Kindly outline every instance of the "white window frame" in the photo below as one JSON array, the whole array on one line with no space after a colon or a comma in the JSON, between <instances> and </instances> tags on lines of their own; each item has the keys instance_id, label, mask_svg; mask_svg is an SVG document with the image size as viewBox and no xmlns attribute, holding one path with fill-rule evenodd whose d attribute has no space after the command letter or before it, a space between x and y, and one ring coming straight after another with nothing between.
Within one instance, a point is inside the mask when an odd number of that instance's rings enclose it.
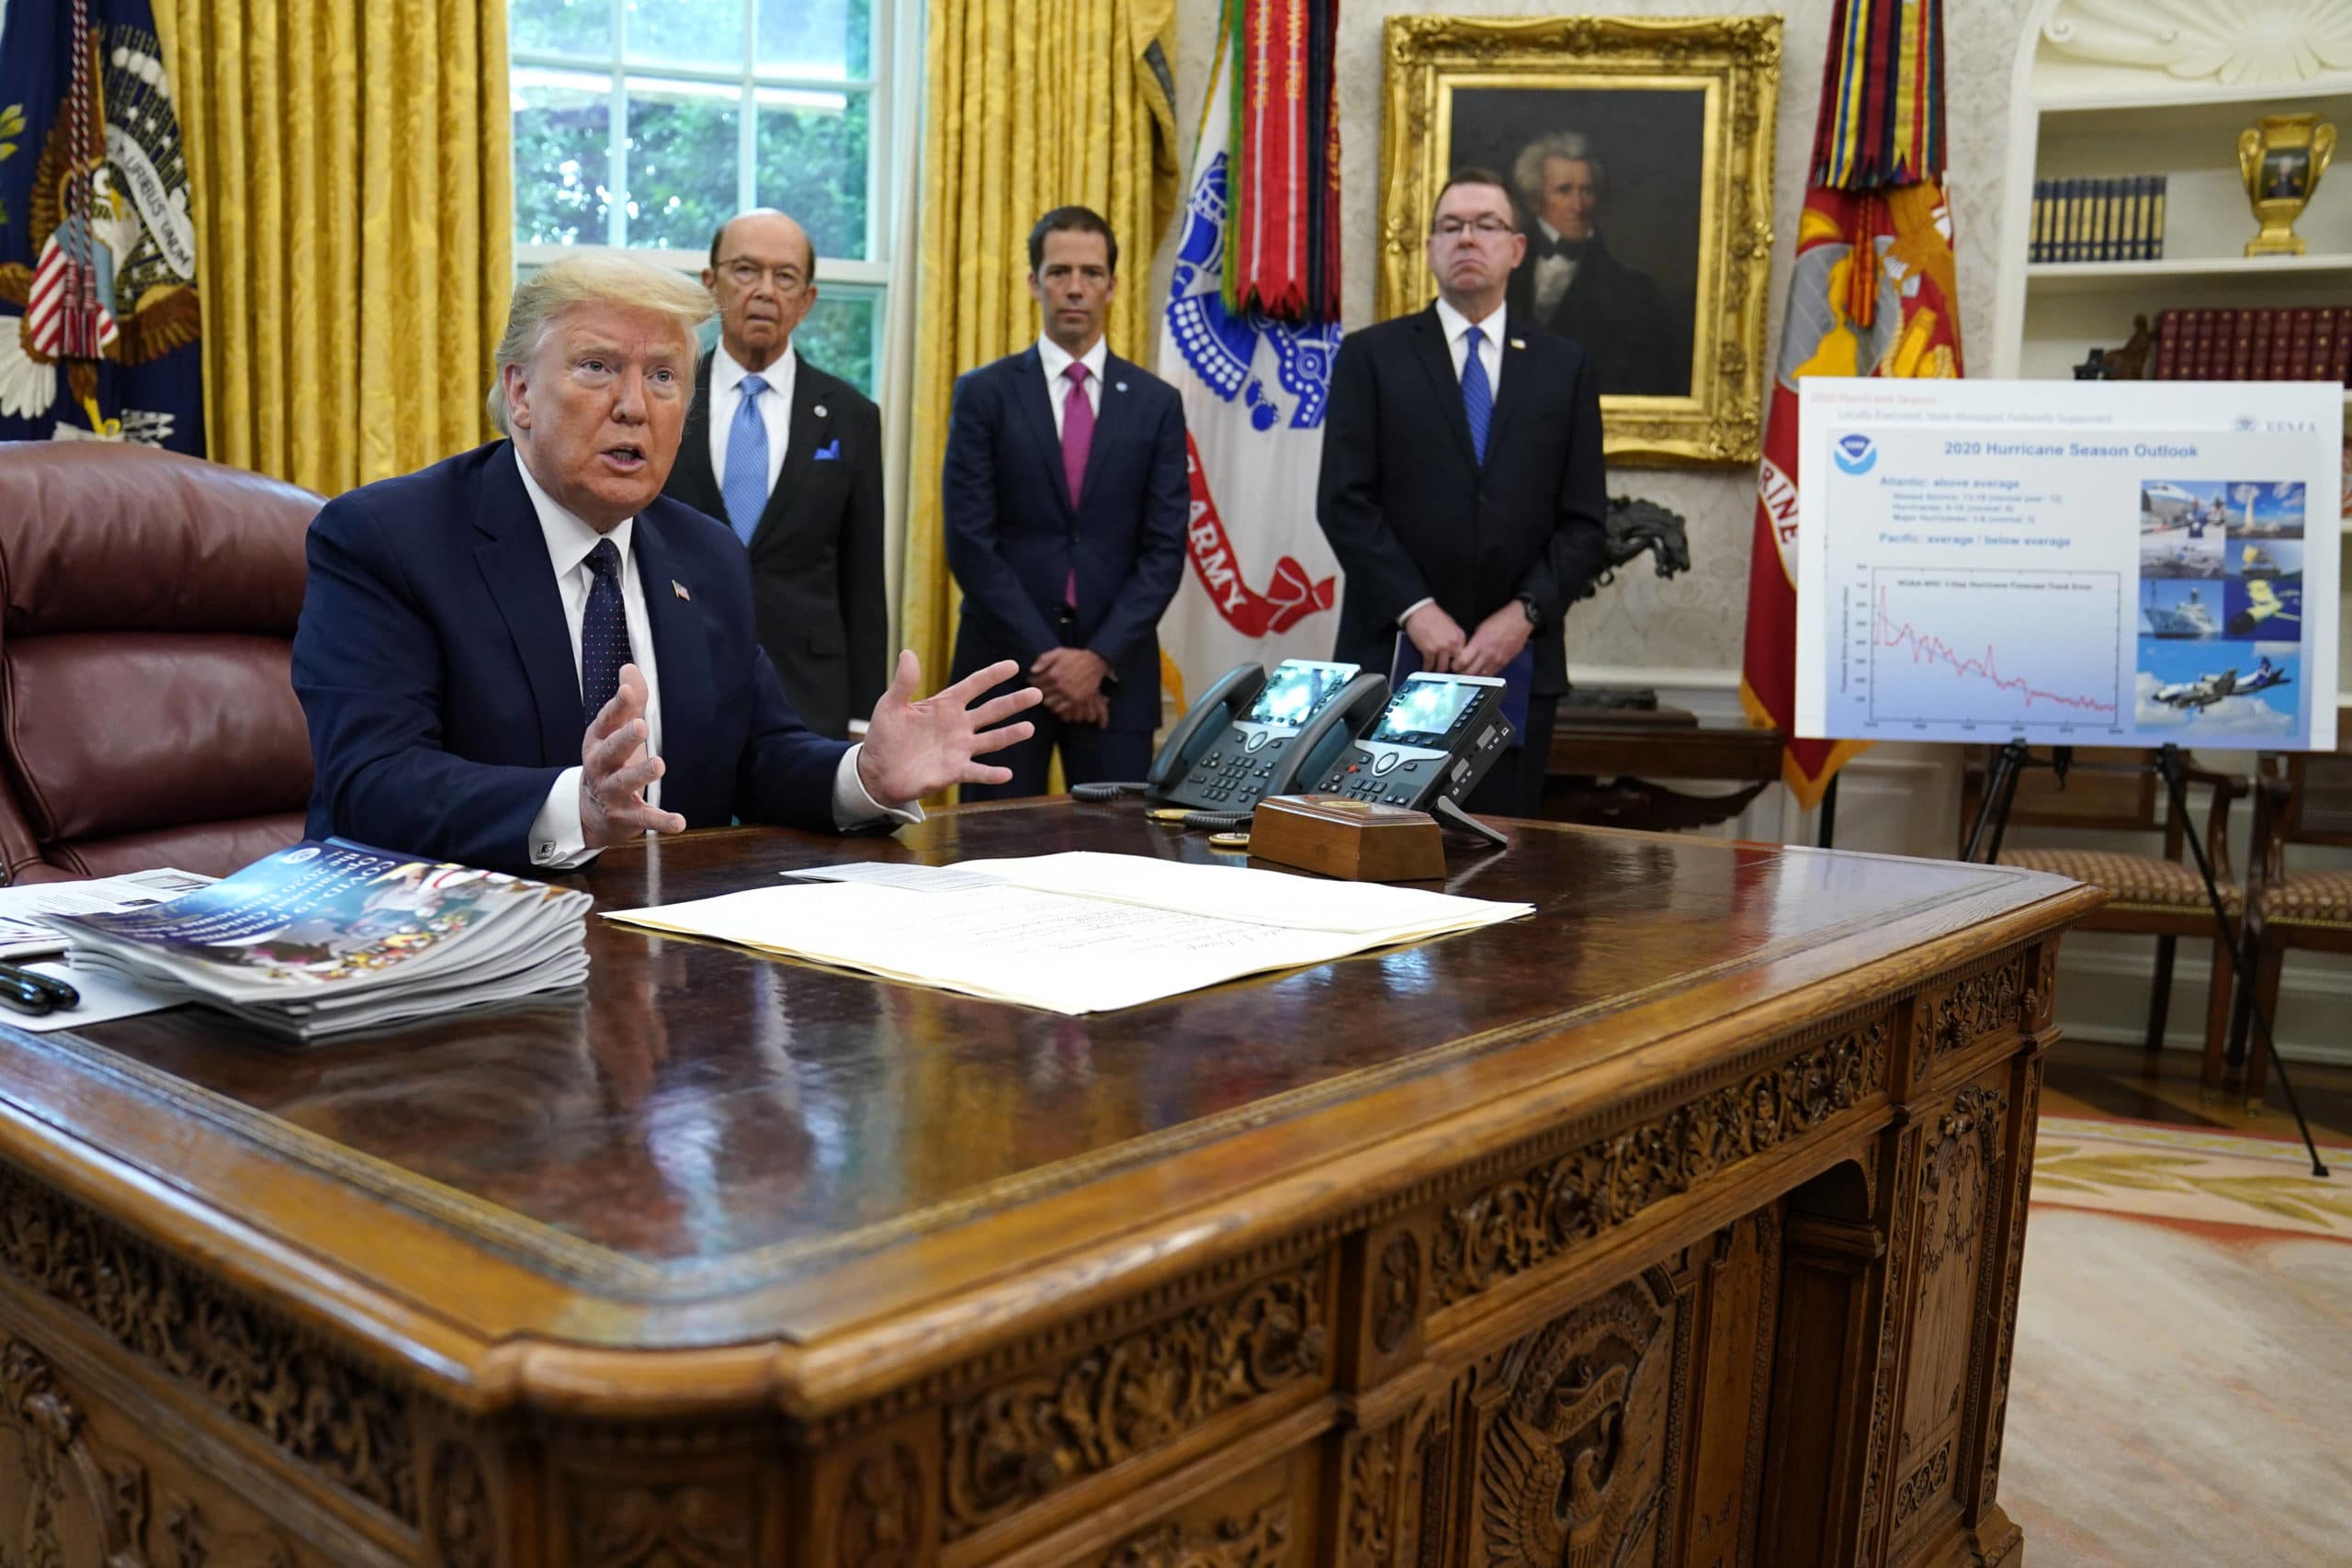
<instances>
[{"instance_id":1,"label":"white window frame","mask_svg":"<svg viewBox=\"0 0 2352 1568\"><path fill-rule=\"evenodd\" d=\"M610 0L612 51L602 62L510 47L509 67L608 79L611 127L605 187L614 193L602 244L514 244L517 270L541 267L564 256L597 249L616 249L697 278L707 263L707 250L621 244L626 229L628 86L631 80L734 86L748 112L739 113L737 210L752 208L756 199L757 92L775 90L865 94L868 98L865 259L818 256L815 282L838 299L869 299L875 301L872 355L877 398L886 378L890 298L895 276L901 162L916 155L913 107L922 63L922 0L872 0L869 75L834 77L755 67L757 3L743 6L743 58L735 71L629 58L626 51L626 0Z\"/></svg>"}]
</instances>

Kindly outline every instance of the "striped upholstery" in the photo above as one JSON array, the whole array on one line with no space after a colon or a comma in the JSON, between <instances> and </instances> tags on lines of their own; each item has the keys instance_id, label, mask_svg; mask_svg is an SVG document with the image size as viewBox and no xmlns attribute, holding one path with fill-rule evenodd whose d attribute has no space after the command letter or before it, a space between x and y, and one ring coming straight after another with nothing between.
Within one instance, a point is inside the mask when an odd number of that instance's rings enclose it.
<instances>
[{"instance_id":1,"label":"striped upholstery","mask_svg":"<svg viewBox=\"0 0 2352 1568\"><path fill-rule=\"evenodd\" d=\"M2157 856L2081 849L2032 849L2003 852L2000 864L2062 874L2101 888L2109 894L2110 910L2135 908L2166 911L2209 908L2204 885L2194 867ZM2244 889L2225 883L2220 889L2225 910L2233 915L2243 911Z\"/></svg>"}]
</instances>

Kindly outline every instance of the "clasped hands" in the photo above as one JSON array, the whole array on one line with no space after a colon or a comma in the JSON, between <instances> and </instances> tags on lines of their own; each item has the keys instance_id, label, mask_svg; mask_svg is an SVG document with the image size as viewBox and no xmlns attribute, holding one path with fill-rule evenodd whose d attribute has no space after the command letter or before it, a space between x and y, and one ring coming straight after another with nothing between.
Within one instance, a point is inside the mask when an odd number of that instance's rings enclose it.
<instances>
[{"instance_id":1,"label":"clasped hands","mask_svg":"<svg viewBox=\"0 0 2352 1568\"><path fill-rule=\"evenodd\" d=\"M1108 700L1100 690L1110 671L1106 660L1084 648L1059 647L1047 650L1032 664L1029 673L1049 711L1066 722L1102 726L1108 723Z\"/></svg>"},{"instance_id":2,"label":"clasped hands","mask_svg":"<svg viewBox=\"0 0 2352 1568\"><path fill-rule=\"evenodd\" d=\"M1481 621L1476 631L1466 636L1452 616L1433 603L1420 606L1406 618L1403 629L1420 655L1426 671L1485 676L1498 675L1527 645L1532 631L1521 604L1514 598Z\"/></svg>"},{"instance_id":3,"label":"clasped hands","mask_svg":"<svg viewBox=\"0 0 2352 1568\"><path fill-rule=\"evenodd\" d=\"M1040 690L1031 686L980 703L982 694L1020 674L1018 662L1008 660L978 671L928 699L914 699L921 679L920 661L911 650L901 651L893 681L874 711L856 761L859 784L876 802L905 803L960 783L1009 783L1012 771L974 759L1026 739L1035 732L1030 722L1003 722L1042 700ZM665 773L664 760L647 753L646 682L634 663L622 666L618 689L584 732L579 808L584 843L600 849L648 832L676 834L687 826L682 816L649 806L643 791Z\"/></svg>"}]
</instances>

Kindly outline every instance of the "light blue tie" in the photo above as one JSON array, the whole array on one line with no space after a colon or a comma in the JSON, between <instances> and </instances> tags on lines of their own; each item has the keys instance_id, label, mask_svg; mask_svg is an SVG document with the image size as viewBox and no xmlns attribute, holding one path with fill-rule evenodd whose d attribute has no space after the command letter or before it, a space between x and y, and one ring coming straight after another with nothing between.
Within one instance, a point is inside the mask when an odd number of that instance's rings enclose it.
<instances>
[{"instance_id":1,"label":"light blue tie","mask_svg":"<svg viewBox=\"0 0 2352 1568\"><path fill-rule=\"evenodd\" d=\"M747 547L756 528L767 500L768 443L764 422L756 403L768 384L757 374L745 376L740 384L742 395L729 432L721 486L723 501L733 530Z\"/></svg>"},{"instance_id":2,"label":"light blue tie","mask_svg":"<svg viewBox=\"0 0 2352 1568\"><path fill-rule=\"evenodd\" d=\"M1465 333L1466 352L1461 384L1464 410L1477 461L1483 466L1493 411L1492 389L1480 353L1482 335L1480 329L1473 324ZM733 467L731 457L729 465L730 474Z\"/></svg>"}]
</instances>

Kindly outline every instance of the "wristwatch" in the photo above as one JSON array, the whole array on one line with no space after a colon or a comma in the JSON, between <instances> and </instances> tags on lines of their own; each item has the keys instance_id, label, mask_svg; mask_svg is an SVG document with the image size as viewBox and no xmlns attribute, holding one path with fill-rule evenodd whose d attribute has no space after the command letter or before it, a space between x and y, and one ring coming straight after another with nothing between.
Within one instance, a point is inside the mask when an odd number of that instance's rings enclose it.
<instances>
[{"instance_id":1,"label":"wristwatch","mask_svg":"<svg viewBox=\"0 0 2352 1568\"><path fill-rule=\"evenodd\" d=\"M1543 615L1534 598L1529 594L1517 595L1517 601L1522 608L1531 628L1540 628L1543 624Z\"/></svg>"}]
</instances>

